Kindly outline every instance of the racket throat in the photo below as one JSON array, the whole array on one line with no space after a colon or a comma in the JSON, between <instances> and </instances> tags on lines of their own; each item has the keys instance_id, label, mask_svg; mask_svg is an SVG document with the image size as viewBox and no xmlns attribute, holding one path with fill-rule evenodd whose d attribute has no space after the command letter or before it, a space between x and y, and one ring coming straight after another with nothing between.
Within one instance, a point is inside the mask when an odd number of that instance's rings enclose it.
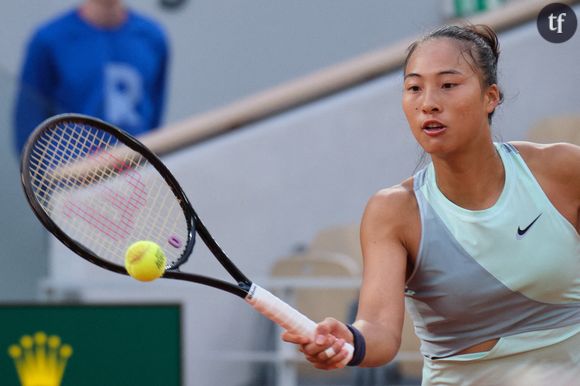
<instances>
[{"instance_id":1,"label":"racket throat","mask_svg":"<svg viewBox=\"0 0 580 386\"><path fill-rule=\"evenodd\" d=\"M258 301L257 296L258 296L257 291L263 290L262 288L257 285L253 283L240 283L240 286L250 285L249 286L246 290L247 290L247 294L245 298L245 301L250 304L250 305L255 306Z\"/></svg>"},{"instance_id":2,"label":"racket throat","mask_svg":"<svg viewBox=\"0 0 580 386\"><path fill-rule=\"evenodd\" d=\"M239 288L240 288L243 290L249 294L246 296L246 300L249 295L250 292L254 286L253 283L248 280L244 280L246 281L239 281L238 284Z\"/></svg>"}]
</instances>

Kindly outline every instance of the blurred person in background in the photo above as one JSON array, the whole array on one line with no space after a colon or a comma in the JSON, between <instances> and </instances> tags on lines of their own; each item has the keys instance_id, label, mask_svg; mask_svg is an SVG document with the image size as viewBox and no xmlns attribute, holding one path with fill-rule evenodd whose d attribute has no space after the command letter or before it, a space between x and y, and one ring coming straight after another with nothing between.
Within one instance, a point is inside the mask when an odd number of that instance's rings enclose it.
<instances>
[{"instance_id":1,"label":"blurred person in background","mask_svg":"<svg viewBox=\"0 0 580 386\"><path fill-rule=\"evenodd\" d=\"M411 45L404 66L402 106L412 133L419 144L432 159L430 164L398 185L378 191L369 201L361 222L361 243L364 259L364 272L356 320L351 326L330 317L318 324L315 339L285 332L282 339L299 345L307 360L320 369L340 368L348 354L344 346L346 341L355 347L349 365L368 367L380 366L395 359L400 346L405 306L412 317L423 355L423 385L512 385L514 380L545 375L550 379L545 384L567 386L571 376L577 385L580 366L580 148L567 142L545 145L521 141L506 143L493 142L491 132L492 115L504 98L497 81L497 66L500 52L497 35L489 26L443 26ZM565 377L549 377L559 368L576 370Z\"/></svg>"},{"instance_id":2,"label":"blurred person in background","mask_svg":"<svg viewBox=\"0 0 580 386\"><path fill-rule=\"evenodd\" d=\"M158 23L126 7L121 0L85 0L77 7L45 23L36 30L28 44L22 68L14 115L14 137L16 150L19 155L28 137L37 125L50 116L61 113L79 113L93 116L107 121L134 135L139 135L160 126L164 107L169 56L169 46L165 31Z\"/></svg>"}]
</instances>

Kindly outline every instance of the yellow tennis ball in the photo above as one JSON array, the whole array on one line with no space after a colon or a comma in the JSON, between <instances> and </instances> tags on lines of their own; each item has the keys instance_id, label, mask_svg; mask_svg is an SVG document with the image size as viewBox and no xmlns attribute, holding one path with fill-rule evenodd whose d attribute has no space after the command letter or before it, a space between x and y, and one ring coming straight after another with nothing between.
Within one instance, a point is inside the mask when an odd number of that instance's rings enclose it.
<instances>
[{"instance_id":1,"label":"yellow tennis ball","mask_svg":"<svg viewBox=\"0 0 580 386\"><path fill-rule=\"evenodd\" d=\"M150 241L138 241L129 247L125 255L125 268L130 276L140 281L152 281L162 276L165 271L166 261L166 257L160 246L154 242Z\"/></svg>"}]
</instances>

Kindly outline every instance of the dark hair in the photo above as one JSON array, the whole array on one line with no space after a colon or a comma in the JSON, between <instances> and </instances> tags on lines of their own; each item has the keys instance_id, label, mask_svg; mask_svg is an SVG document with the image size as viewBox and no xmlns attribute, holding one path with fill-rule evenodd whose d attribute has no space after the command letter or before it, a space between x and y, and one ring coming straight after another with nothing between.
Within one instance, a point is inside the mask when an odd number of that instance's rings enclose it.
<instances>
[{"instance_id":1,"label":"dark hair","mask_svg":"<svg viewBox=\"0 0 580 386\"><path fill-rule=\"evenodd\" d=\"M408 47L403 69L406 71L407 64L411 56L419 44L432 39L441 38L447 38L456 40L462 43L463 47L462 53L467 53L470 57L472 62L476 67L474 71L479 72L484 86L490 86L497 83L497 66L500 52L499 47L499 42L496 33L488 25L466 25L462 26L454 25L449 25L438 28L421 39L417 40ZM500 89L499 97L500 99L498 105L503 102L503 94ZM488 113L488 119L490 123L494 112Z\"/></svg>"}]
</instances>

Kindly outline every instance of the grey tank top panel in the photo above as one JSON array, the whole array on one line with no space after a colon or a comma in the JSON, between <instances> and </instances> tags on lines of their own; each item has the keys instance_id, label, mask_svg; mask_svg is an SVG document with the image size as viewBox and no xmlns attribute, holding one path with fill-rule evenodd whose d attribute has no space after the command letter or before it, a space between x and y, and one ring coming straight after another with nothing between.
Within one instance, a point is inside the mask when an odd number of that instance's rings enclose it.
<instances>
[{"instance_id":1,"label":"grey tank top panel","mask_svg":"<svg viewBox=\"0 0 580 386\"><path fill-rule=\"evenodd\" d=\"M471 346L488 340L530 331L551 329L580 323L580 303L548 304L531 299L520 293L511 290L473 259L455 239L441 219L423 196L419 188L425 181L425 168L415 176L415 192L421 215L422 237L419 255L414 271L406 284L405 295L406 306L413 319L416 334L420 338L422 354L429 358L441 358L451 356Z\"/></svg>"}]
</instances>

